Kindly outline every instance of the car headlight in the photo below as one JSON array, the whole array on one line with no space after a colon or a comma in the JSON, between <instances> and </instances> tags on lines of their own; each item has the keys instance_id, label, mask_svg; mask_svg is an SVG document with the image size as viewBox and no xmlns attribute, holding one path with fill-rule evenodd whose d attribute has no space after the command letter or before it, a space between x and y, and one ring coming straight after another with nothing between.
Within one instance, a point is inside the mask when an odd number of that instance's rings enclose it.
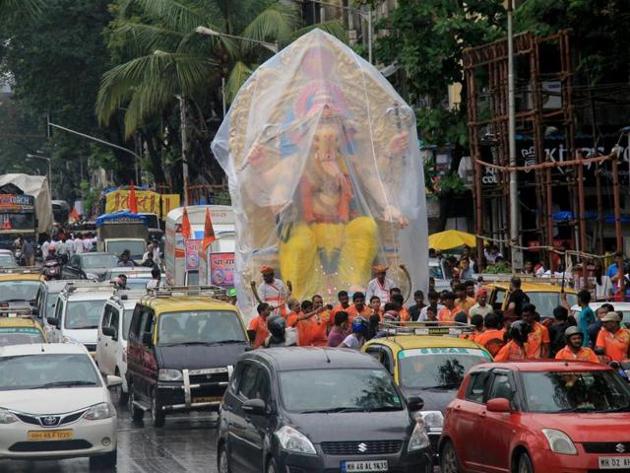
<instances>
[{"instance_id":1,"label":"car headlight","mask_svg":"<svg viewBox=\"0 0 630 473\"><path fill-rule=\"evenodd\" d=\"M310 440L303 434L297 430L289 426L284 426L276 431L275 434L282 448L285 450L297 453L310 454L316 454L315 448Z\"/></svg>"},{"instance_id":2,"label":"car headlight","mask_svg":"<svg viewBox=\"0 0 630 473\"><path fill-rule=\"evenodd\" d=\"M416 424L414 428L410 437L407 449L410 452L420 450L428 447L430 444L425 425L424 420L419 416L416 420Z\"/></svg>"},{"instance_id":3,"label":"car headlight","mask_svg":"<svg viewBox=\"0 0 630 473\"><path fill-rule=\"evenodd\" d=\"M94 281L98 281L101 279L98 274L88 272L88 273L85 274L87 279L90 280Z\"/></svg>"},{"instance_id":4,"label":"car headlight","mask_svg":"<svg viewBox=\"0 0 630 473\"><path fill-rule=\"evenodd\" d=\"M5 424L11 424L15 422L18 420L16 416L10 412L4 409L0 409L0 425Z\"/></svg>"},{"instance_id":5,"label":"car headlight","mask_svg":"<svg viewBox=\"0 0 630 473\"><path fill-rule=\"evenodd\" d=\"M175 369L159 369L158 381L183 381L182 371Z\"/></svg>"},{"instance_id":6,"label":"car headlight","mask_svg":"<svg viewBox=\"0 0 630 473\"><path fill-rule=\"evenodd\" d=\"M558 430L552 429L541 429L548 442L550 450L556 453L570 455L577 455L577 450L573 442L569 436L563 432Z\"/></svg>"},{"instance_id":7,"label":"car headlight","mask_svg":"<svg viewBox=\"0 0 630 473\"><path fill-rule=\"evenodd\" d=\"M421 411L416 414L416 420L419 416L423 421L425 426L425 430L430 433L441 433L443 429L444 422L444 418L443 414L439 411Z\"/></svg>"},{"instance_id":8,"label":"car headlight","mask_svg":"<svg viewBox=\"0 0 630 473\"><path fill-rule=\"evenodd\" d=\"M93 406L88 409L83 416L84 419L89 420L100 420L110 418L115 416L116 414L115 408L109 403L101 403Z\"/></svg>"}]
</instances>

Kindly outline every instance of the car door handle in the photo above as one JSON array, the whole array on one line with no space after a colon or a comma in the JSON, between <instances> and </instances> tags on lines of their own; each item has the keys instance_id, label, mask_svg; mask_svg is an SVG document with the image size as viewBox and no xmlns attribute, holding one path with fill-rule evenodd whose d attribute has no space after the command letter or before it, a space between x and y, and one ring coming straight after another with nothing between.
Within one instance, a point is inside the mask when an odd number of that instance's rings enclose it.
<instances>
[{"instance_id":1,"label":"car door handle","mask_svg":"<svg viewBox=\"0 0 630 473\"><path fill-rule=\"evenodd\" d=\"M486 417L486 411L482 411L480 414L481 417Z\"/></svg>"}]
</instances>

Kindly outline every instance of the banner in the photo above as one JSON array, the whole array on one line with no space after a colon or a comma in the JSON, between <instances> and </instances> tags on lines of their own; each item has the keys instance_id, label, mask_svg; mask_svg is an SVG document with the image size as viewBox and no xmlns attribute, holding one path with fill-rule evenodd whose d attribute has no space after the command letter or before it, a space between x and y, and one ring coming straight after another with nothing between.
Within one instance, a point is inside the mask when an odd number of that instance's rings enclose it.
<instances>
[{"instance_id":1,"label":"banner","mask_svg":"<svg viewBox=\"0 0 630 473\"><path fill-rule=\"evenodd\" d=\"M199 271L199 250L201 246L202 241L203 240L199 239L194 240L185 240L185 271Z\"/></svg>"},{"instance_id":2,"label":"banner","mask_svg":"<svg viewBox=\"0 0 630 473\"><path fill-rule=\"evenodd\" d=\"M234 253L211 253L210 258L211 284L223 287L234 287L234 276L235 264Z\"/></svg>"},{"instance_id":3,"label":"banner","mask_svg":"<svg viewBox=\"0 0 630 473\"><path fill-rule=\"evenodd\" d=\"M177 194L164 194L162 195L152 191L135 190L138 213L153 213L164 219L169 211L180 206L180 196ZM117 190L106 194L106 200L105 213L112 213L121 210L125 210L130 208L129 201L129 190Z\"/></svg>"}]
</instances>

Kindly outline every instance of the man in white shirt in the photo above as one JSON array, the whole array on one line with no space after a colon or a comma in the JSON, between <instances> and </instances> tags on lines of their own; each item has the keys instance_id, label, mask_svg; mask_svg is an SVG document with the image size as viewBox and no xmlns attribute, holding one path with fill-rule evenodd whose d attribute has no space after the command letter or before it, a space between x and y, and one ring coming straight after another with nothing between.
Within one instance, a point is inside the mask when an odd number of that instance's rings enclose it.
<instances>
[{"instance_id":1,"label":"man in white shirt","mask_svg":"<svg viewBox=\"0 0 630 473\"><path fill-rule=\"evenodd\" d=\"M47 258L49 254L50 241L48 238L41 246L42 255L42 259L45 261Z\"/></svg>"},{"instance_id":2,"label":"man in white shirt","mask_svg":"<svg viewBox=\"0 0 630 473\"><path fill-rule=\"evenodd\" d=\"M390 289L395 287L394 282L390 279L386 277L388 267L384 265L375 265L373 268L373 272L375 276L368 284L366 294L366 300L370 301L373 296L379 297L382 306L390 302Z\"/></svg>"},{"instance_id":3,"label":"man in white shirt","mask_svg":"<svg viewBox=\"0 0 630 473\"><path fill-rule=\"evenodd\" d=\"M81 234L77 234L74 241L75 254L81 254L85 252L82 235Z\"/></svg>"},{"instance_id":4,"label":"man in white shirt","mask_svg":"<svg viewBox=\"0 0 630 473\"><path fill-rule=\"evenodd\" d=\"M439 294L435 291L430 291L428 295L429 303L428 305L421 309L420 314L417 321L425 321L429 320L427 311L431 308L436 316L444 306L438 303L439 301Z\"/></svg>"},{"instance_id":5,"label":"man in white shirt","mask_svg":"<svg viewBox=\"0 0 630 473\"><path fill-rule=\"evenodd\" d=\"M469 313L470 318L475 315L481 315L484 319L488 314L494 312L491 306L487 304L488 294L486 288L482 288L477 291L476 296L477 303L470 308Z\"/></svg>"},{"instance_id":6,"label":"man in white shirt","mask_svg":"<svg viewBox=\"0 0 630 473\"><path fill-rule=\"evenodd\" d=\"M92 251L93 247L93 240L91 234L87 234L84 238L83 240L83 244L84 252L88 253Z\"/></svg>"}]
</instances>

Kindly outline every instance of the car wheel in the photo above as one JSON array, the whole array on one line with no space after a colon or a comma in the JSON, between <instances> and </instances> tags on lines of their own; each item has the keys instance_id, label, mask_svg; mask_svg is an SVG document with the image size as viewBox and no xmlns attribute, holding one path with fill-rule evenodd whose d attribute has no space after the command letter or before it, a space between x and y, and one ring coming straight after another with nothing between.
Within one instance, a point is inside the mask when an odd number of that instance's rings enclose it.
<instances>
[{"instance_id":1,"label":"car wheel","mask_svg":"<svg viewBox=\"0 0 630 473\"><path fill-rule=\"evenodd\" d=\"M230 467L229 460L227 452L225 445L221 445L218 456L218 473L231 473L231 469Z\"/></svg>"},{"instance_id":2,"label":"car wheel","mask_svg":"<svg viewBox=\"0 0 630 473\"><path fill-rule=\"evenodd\" d=\"M117 450L115 450L106 454L95 456L89 458L89 462L90 470L99 470L112 471L116 469L117 461Z\"/></svg>"},{"instance_id":3,"label":"car wheel","mask_svg":"<svg viewBox=\"0 0 630 473\"><path fill-rule=\"evenodd\" d=\"M165 415L157 398L157 393L155 388L152 393L151 400L151 410L153 425L154 427L158 428L163 426L165 422Z\"/></svg>"},{"instance_id":4,"label":"car wheel","mask_svg":"<svg viewBox=\"0 0 630 473\"><path fill-rule=\"evenodd\" d=\"M534 469L530 458L528 454L524 453L519 456L517 473L534 473Z\"/></svg>"},{"instance_id":5,"label":"car wheel","mask_svg":"<svg viewBox=\"0 0 630 473\"><path fill-rule=\"evenodd\" d=\"M133 386L131 381L128 381L128 409L132 420L136 422L142 421L145 412L134 404L135 400L135 396Z\"/></svg>"},{"instance_id":6,"label":"car wheel","mask_svg":"<svg viewBox=\"0 0 630 473\"><path fill-rule=\"evenodd\" d=\"M268 463L266 473L280 473L280 470L277 465L275 459L271 458Z\"/></svg>"},{"instance_id":7,"label":"car wheel","mask_svg":"<svg viewBox=\"0 0 630 473\"><path fill-rule=\"evenodd\" d=\"M450 440L446 440L441 450L440 455L440 473L459 473L459 463L455 449L453 444Z\"/></svg>"}]
</instances>

